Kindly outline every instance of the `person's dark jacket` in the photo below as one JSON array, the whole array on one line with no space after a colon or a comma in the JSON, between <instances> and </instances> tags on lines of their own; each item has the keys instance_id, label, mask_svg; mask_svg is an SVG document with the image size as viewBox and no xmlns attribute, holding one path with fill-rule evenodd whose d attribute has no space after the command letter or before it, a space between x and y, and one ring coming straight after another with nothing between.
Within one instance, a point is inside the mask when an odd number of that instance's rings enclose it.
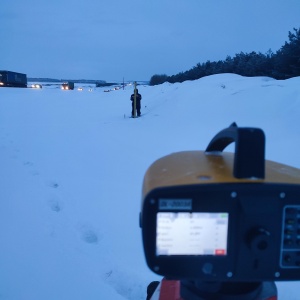
<instances>
[{"instance_id":1,"label":"person's dark jacket","mask_svg":"<svg viewBox=\"0 0 300 300\"><path fill-rule=\"evenodd\" d=\"M138 90L136 90L136 107L137 115L140 116L141 114L141 101L142 97L141 94L138 93ZM130 99L132 102L132 117L134 114L134 98L135 94L132 94L130 98Z\"/></svg>"},{"instance_id":2,"label":"person's dark jacket","mask_svg":"<svg viewBox=\"0 0 300 300\"><path fill-rule=\"evenodd\" d=\"M139 102L139 105L142 98L141 94L137 93L136 94L136 102L137 106ZM130 99L132 100L130 101L134 101L134 94L132 94Z\"/></svg>"}]
</instances>

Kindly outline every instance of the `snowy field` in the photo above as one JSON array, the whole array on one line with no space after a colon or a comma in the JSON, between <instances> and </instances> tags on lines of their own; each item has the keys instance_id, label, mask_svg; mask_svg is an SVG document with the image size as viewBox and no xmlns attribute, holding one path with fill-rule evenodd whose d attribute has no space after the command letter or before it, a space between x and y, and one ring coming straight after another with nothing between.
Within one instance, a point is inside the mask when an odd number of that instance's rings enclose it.
<instances>
[{"instance_id":1,"label":"snowy field","mask_svg":"<svg viewBox=\"0 0 300 300\"><path fill-rule=\"evenodd\" d=\"M57 88L30 89L0 88L0 204L0 300L6 300L127 299L136 300L145 299L147 283L160 278L148 270L144 259L139 222L142 180L149 165L157 159L173 152L188 150L204 150L212 137L235 121L240 127L261 127L266 134L266 159L272 160L300 168L300 77L282 81L263 77L247 78L232 74L224 74L206 77L196 81L150 87L141 85L138 90L142 95L142 117L135 119L129 118L131 110L130 95L133 91L133 86L105 93L102 88L64 91ZM299 300L300 282L278 283L279 300ZM231 146L225 151L232 151Z\"/></svg>"}]
</instances>

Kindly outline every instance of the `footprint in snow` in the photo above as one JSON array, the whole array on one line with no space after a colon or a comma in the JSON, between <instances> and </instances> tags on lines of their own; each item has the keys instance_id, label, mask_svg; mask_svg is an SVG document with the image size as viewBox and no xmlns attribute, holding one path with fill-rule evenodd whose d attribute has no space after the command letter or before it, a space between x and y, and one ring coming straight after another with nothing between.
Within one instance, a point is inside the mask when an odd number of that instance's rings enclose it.
<instances>
[{"instance_id":1,"label":"footprint in snow","mask_svg":"<svg viewBox=\"0 0 300 300\"><path fill-rule=\"evenodd\" d=\"M62 202L58 196L56 195L50 195L47 202L48 202L48 205L52 211L57 213L60 212L63 208Z\"/></svg>"},{"instance_id":2,"label":"footprint in snow","mask_svg":"<svg viewBox=\"0 0 300 300\"><path fill-rule=\"evenodd\" d=\"M78 227L81 237L81 238L85 243L92 244L96 244L99 242L100 238L97 232L89 226L87 225L79 225Z\"/></svg>"},{"instance_id":3,"label":"footprint in snow","mask_svg":"<svg viewBox=\"0 0 300 300\"><path fill-rule=\"evenodd\" d=\"M59 183L55 181L50 180L46 182L46 185L51 188L56 189L59 187Z\"/></svg>"},{"instance_id":4,"label":"footprint in snow","mask_svg":"<svg viewBox=\"0 0 300 300\"><path fill-rule=\"evenodd\" d=\"M82 233L82 238L86 243L91 244L97 244L98 242L98 238L97 233L90 229L86 230Z\"/></svg>"},{"instance_id":5,"label":"footprint in snow","mask_svg":"<svg viewBox=\"0 0 300 300\"><path fill-rule=\"evenodd\" d=\"M30 161L26 161L22 163L24 164L23 165L29 169L30 170L30 174L34 176L40 175L39 174L39 172L37 170L33 169L34 165L34 163Z\"/></svg>"}]
</instances>

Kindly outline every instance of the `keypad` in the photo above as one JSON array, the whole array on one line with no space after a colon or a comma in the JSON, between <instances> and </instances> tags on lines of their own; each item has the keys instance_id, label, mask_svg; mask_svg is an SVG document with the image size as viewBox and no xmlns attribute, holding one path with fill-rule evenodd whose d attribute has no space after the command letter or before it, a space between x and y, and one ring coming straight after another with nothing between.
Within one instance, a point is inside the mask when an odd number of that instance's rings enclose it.
<instances>
[{"instance_id":1,"label":"keypad","mask_svg":"<svg viewBox=\"0 0 300 300\"><path fill-rule=\"evenodd\" d=\"M281 268L300 268L300 206L285 206L283 213L283 228L282 237L281 258Z\"/></svg>"}]
</instances>

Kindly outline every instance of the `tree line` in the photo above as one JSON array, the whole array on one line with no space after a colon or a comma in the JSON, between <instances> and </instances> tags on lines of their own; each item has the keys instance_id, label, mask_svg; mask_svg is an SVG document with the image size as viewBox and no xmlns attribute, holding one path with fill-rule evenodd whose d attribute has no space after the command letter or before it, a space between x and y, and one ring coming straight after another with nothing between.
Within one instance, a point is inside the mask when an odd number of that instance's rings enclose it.
<instances>
[{"instance_id":1,"label":"tree line","mask_svg":"<svg viewBox=\"0 0 300 300\"><path fill-rule=\"evenodd\" d=\"M207 61L204 63L199 63L190 70L176 74L177 75L167 76L166 74L158 75L153 75L150 80L150 85L154 85L161 84L165 82L175 83L176 82L182 82L188 80L195 80L205 76L223 73L233 73L245 76L266 76L278 79L286 79L297 76L300 76L300 29L293 28L293 32L289 31L288 40L276 53L273 53L271 49L266 53L264 54L253 51L249 53L240 52L233 57L227 56L225 60L213 61Z\"/></svg>"}]
</instances>

